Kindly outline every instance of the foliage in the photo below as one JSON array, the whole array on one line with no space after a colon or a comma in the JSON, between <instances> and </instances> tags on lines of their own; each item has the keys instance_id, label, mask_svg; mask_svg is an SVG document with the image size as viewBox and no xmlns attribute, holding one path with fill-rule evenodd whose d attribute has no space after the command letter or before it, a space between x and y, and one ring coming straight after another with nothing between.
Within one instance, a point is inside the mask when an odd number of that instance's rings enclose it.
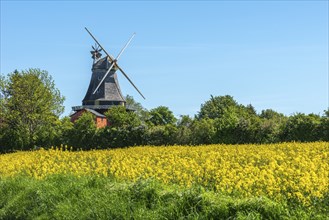
<instances>
[{"instance_id":1,"label":"foliage","mask_svg":"<svg viewBox=\"0 0 329 220\"><path fill-rule=\"evenodd\" d=\"M1 99L1 118L2 130L5 127L4 133L2 139L3 145L7 146L7 150L14 149L19 149L23 150L30 149L36 146L45 146L50 145L55 138L56 134L56 130L50 128L57 126L59 116L64 110L63 104L64 98L55 86L53 79L48 73L48 72L37 69L30 69L28 70L19 72L15 71L7 75L7 77L2 76L0 81Z\"/></svg>"},{"instance_id":2,"label":"foliage","mask_svg":"<svg viewBox=\"0 0 329 220\"><path fill-rule=\"evenodd\" d=\"M97 146L96 138L97 136L97 128L95 122L95 116L89 112L84 112L75 122L72 128L70 128L70 125L66 122L68 127L65 130L66 134L64 135L69 137L68 141L70 145L75 147L76 148L82 149L86 150L96 148Z\"/></svg>"},{"instance_id":3,"label":"foliage","mask_svg":"<svg viewBox=\"0 0 329 220\"><path fill-rule=\"evenodd\" d=\"M270 119L275 119L277 120L281 118L284 118L284 115L275 111L271 109L265 109L267 110L262 110L260 116L259 114L260 118L265 119L272 120Z\"/></svg>"},{"instance_id":4,"label":"foliage","mask_svg":"<svg viewBox=\"0 0 329 220\"><path fill-rule=\"evenodd\" d=\"M127 129L140 126L141 125L141 121L133 111L127 111L126 107L122 106L113 106L115 107L110 108L105 114L111 127L126 129Z\"/></svg>"},{"instance_id":5,"label":"foliage","mask_svg":"<svg viewBox=\"0 0 329 220\"><path fill-rule=\"evenodd\" d=\"M234 128L235 142L233 142L239 144L248 143L258 143L259 141L259 133L260 129L261 121L258 116L251 116L244 118L240 118L238 123L235 129Z\"/></svg>"},{"instance_id":6,"label":"foliage","mask_svg":"<svg viewBox=\"0 0 329 220\"><path fill-rule=\"evenodd\" d=\"M193 120L190 116L186 115L182 115L178 121L177 124L177 130L175 139L175 143L179 145L191 145L192 143L192 128Z\"/></svg>"},{"instance_id":7,"label":"foliage","mask_svg":"<svg viewBox=\"0 0 329 220\"><path fill-rule=\"evenodd\" d=\"M216 129L216 141L212 142L221 143L232 144L237 143L236 139L239 137L235 134L235 129L236 129L239 123L239 118L237 113L228 111L225 111L222 116L223 117L217 118L214 121Z\"/></svg>"},{"instance_id":8,"label":"foliage","mask_svg":"<svg viewBox=\"0 0 329 220\"><path fill-rule=\"evenodd\" d=\"M233 97L228 95L224 96L219 96L213 97L211 94L211 99L202 104L199 112L197 118L201 119L204 118L208 118L213 119L220 118L227 112L235 112L239 107L238 103L233 99Z\"/></svg>"},{"instance_id":9,"label":"foliage","mask_svg":"<svg viewBox=\"0 0 329 220\"><path fill-rule=\"evenodd\" d=\"M133 110L135 113L139 118L142 122L146 122L149 117L149 113L148 113L147 109L144 108L141 104L141 103L136 102L132 96L128 95L125 97L126 103L127 108Z\"/></svg>"},{"instance_id":10,"label":"foliage","mask_svg":"<svg viewBox=\"0 0 329 220\"><path fill-rule=\"evenodd\" d=\"M261 120L260 128L259 133L259 140L257 140L261 143L276 143L280 141L280 136L285 125L287 120L287 117L282 114L275 111L271 109L265 109L267 110L263 110L259 116Z\"/></svg>"},{"instance_id":11,"label":"foliage","mask_svg":"<svg viewBox=\"0 0 329 220\"><path fill-rule=\"evenodd\" d=\"M323 117L321 119L321 123L319 129L320 140L327 141L329 141L329 108L327 111L323 111L325 112Z\"/></svg>"},{"instance_id":12,"label":"foliage","mask_svg":"<svg viewBox=\"0 0 329 220\"><path fill-rule=\"evenodd\" d=\"M165 125L159 125L150 127L146 132L146 142L151 145L157 145L155 146L164 145L170 145L175 144L177 130L176 126L175 126L171 124L167 124Z\"/></svg>"},{"instance_id":13,"label":"foliage","mask_svg":"<svg viewBox=\"0 0 329 220\"><path fill-rule=\"evenodd\" d=\"M260 134L261 120L252 105L243 106L238 104L232 96L221 96L213 97L212 95L210 100L205 102L201 107L199 114L197 115L197 119L201 120L208 119L212 119L211 123L213 127L214 133L211 141L209 140L205 143L222 143L231 144L252 143L256 143L260 141Z\"/></svg>"},{"instance_id":14,"label":"foliage","mask_svg":"<svg viewBox=\"0 0 329 220\"><path fill-rule=\"evenodd\" d=\"M194 121L191 126L191 130L192 136L191 134L192 142L194 145L209 144L213 143L213 141L216 130L215 131L214 121L213 119L205 118L203 119Z\"/></svg>"},{"instance_id":15,"label":"foliage","mask_svg":"<svg viewBox=\"0 0 329 220\"><path fill-rule=\"evenodd\" d=\"M143 144L143 140L146 127L142 126L142 122L140 118L135 111L127 110L124 106L116 106L111 108L105 113L111 126L103 128L100 132L100 143L103 143L102 146L110 147L114 148L117 147L132 146L139 145Z\"/></svg>"},{"instance_id":16,"label":"foliage","mask_svg":"<svg viewBox=\"0 0 329 220\"><path fill-rule=\"evenodd\" d=\"M73 142L72 135L74 127L74 125L71 121L70 117L63 117L60 121L60 126L59 124L57 132L58 134L57 138L55 141L53 145L56 146L64 145L68 145L73 146L74 143Z\"/></svg>"},{"instance_id":17,"label":"foliage","mask_svg":"<svg viewBox=\"0 0 329 220\"><path fill-rule=\"evenodd\" d=\"M306 115L302 113L298 113L288 118L287 122L282 132L282 136L284 140L289 141L299 141L306 142L318 140L320 135L318 134L319 130L319 127L321 123L321 117L317 115L313 114Z\"/></svg>"},{"instance_id":18,"label":"foliage","mask_svg":"<svg viewBox=\"0 0 329 220\"><path fill-rule=\"evenodd\" d=\"M174 124L177 120L173 114L173 112L168 109L170 108L163 106L159 106L159 107L152 109L151 109L149 113L150 115L149 121L151 125L156 125L154 126L161 125Z\"/></svg>"},{"instance_id":19,"label":"foliage","mask_svg":"<svg viewBox=\"0 0 329 220\"><path fill-rule=\"evenodd\" d=\"M67 116L60 120L59 116L63 111L63 98L48 73L37 69L31 69L26 71L10 73L7 77L1 75L0 80L0 151L5 152L17 150L24 150L55 145L66 144L72 146L76 149L85 149L96 148L100 149L124 147L143 145L172 145L176 144L187 145L217 144L270 143L276 143L288 141L329 141L329 110L325 111L323 116L312 114L307 115L298 113L288 117L271 109L262 110L259 115L251 104L245 106L239 103L231 96L211 96L209 100L202 104L199 112L194 118L183 116L177 120L172 112L168 107L160 106L148 111L139 103L134 100L132 96L126 95L126 108L122 106L114 106L105 114L111 126L100 129L95 128L93 116L84 116L73 125Z\"/></svg>"}]
</instances>

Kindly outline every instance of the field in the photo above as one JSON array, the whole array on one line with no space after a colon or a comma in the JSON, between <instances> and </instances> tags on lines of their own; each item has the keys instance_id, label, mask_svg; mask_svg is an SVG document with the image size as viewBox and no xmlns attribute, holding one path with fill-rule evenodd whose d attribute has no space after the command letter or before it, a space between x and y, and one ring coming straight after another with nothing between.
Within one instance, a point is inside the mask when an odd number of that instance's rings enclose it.
<instances>
[{"instance_id":1,"label":"field","mask_svg":"<svg viewBox=\"0 0 329 220\"><path fill-rule=\"evenodd\" d=\"M136 219L151 218L169 219L186 218L204 218L269 219L312 218L325 219L329 214L329 142L316 142L314 143L287 143L268 145L213 145L192 147L186 146L156 147L151 146L109 150L79 151L73 152L67 147L0 155L0 218L33 218L38 217L62 219L61 215L57 214L59 209L68 216L78 210L85 210L86 218L132 218ZM23 211L19 206L29 206L29 200L35 198L45 210L39 211L40 205L30 211ZM92 207L99 204L91 214L86 207ZM64 212L69 206L71 211ZM71 207L74 203L78 207ZM24 205L19 201L25 201ZM77 216L71 216L72 220Z\"/></svg>"}]
</instances>

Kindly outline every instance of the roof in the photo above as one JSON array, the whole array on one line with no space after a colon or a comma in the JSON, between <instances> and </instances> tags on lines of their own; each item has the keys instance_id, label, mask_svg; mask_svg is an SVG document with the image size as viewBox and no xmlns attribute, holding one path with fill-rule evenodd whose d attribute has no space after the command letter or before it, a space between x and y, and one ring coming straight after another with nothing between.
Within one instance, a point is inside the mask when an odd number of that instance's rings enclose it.
<instances>
[{"instance_id":1,"label":"roof","mask_svg":"<svg viewBox=\"0 0 329 220\"><path fill-rule=\"evenodd\" d=\"M92 109L86 108L85 109L85 110L99 117L106 118L106 116Z\"/></svg>"},{"instance_id":2,"label":"roof","mask_svg":"<svg viewBox=\"0 0 329 220\"><path fill-rule=\"evenodd\" d=\"M82 106L74 106L77 108L72 110L75 112L72 112L69 116L71 117L81 111L85 110L89 112L98 117L106 118L106 116L92 109L86 108L85 108Z\"/></svg>"}]
</instances>

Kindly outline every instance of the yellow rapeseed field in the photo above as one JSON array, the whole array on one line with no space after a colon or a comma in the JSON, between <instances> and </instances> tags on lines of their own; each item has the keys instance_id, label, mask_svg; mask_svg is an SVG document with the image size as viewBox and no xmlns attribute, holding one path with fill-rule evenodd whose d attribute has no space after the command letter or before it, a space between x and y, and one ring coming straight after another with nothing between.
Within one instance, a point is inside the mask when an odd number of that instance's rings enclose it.
<instances>
[{"instance_id":1,"label":"yellow rapeseed field","mask_svg":"<svg viewBox=\"0 0 329 220\"><path fill-rule=\"evenodd\" d=\"M157 147L149 146L109 150L101 150L72 152L65 147L55 149L26 152L22 152L0 155L0 178L16 175L27 175L37 178L43 178L48 175L61 173L66 174L73 174L79 176L87 175L110 176L120 180L134 181L140 178L153 178L165 183L178 184L186 187L196 184L212 188L219 192L248 196L254 196L265 195L271 198L280 199L294 199L306 205L322 198L329 193L329 142L316 142L314 143L289 143L262 145L212 145L192 147L186 146Z\"/></svg>"}]
</instances>

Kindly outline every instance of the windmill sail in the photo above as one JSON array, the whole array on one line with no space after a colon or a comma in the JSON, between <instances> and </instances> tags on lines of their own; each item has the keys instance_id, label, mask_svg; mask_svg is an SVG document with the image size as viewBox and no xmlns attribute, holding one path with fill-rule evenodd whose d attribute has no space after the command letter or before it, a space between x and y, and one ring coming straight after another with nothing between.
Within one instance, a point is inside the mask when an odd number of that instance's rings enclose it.
<instances>
[{"instance_id":1,"label":"windmill sail","mask_svg":"<svg viewBox=\"0 0 329 220\"><path fill-rule=\"evenodd\" d=\"M145 98L144 96L137 87L128 76L116 62L116 61L102 46L89 30L85 27L85 29L88 33L91 36L101 49L102 50L104 51L111 63L115 62L114 66L118 69L120 70L120 71L126 78L136 90L143 98L144 100ZM132 39L131 37L130 41Z\"/></svg>"}]
</instances>

